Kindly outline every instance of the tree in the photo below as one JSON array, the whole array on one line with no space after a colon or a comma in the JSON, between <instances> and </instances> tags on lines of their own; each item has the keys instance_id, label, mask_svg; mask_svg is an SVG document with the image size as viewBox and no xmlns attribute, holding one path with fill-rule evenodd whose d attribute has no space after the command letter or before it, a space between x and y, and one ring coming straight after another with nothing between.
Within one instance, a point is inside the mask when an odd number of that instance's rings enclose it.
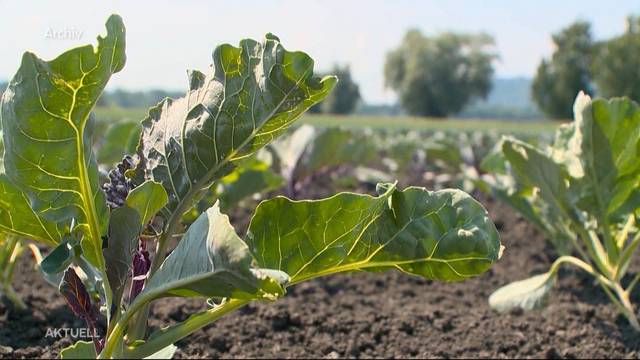
<instances>
[{"instance_id":1,"label":"tree","mask_svg":"<svg viewBox=\"0 0 640 360\"><path fill-rule=\"evenodd\" d=\"M315 105L308 111L311 113L349 114L354 111L361 98L358 85L353 80L348 66L344 66L334 65L333 69L327 74L335 74L339 80L334 89L322 102Z\"/></svg>"},{"instance_id":2,"label":"tree","mask_svg":"<svg viewBox=\"0 0 640 360\"><path fill-rule=\"evenodd\" d=\"M578 21L551 37L556 48L550 60L543 60L538 67L536 75L532 84L532 98L545 115L551 118L562 119L570 119L573 113L572 105L577 94L582 90L591 95L593 91L591 84L591 74L590 70L594 53L594 44L592 38L590 25L588 22Z\"/></svg>"},{"instance_id":3,"label":"tree","mask_svg":"<svg viewBox=\"0 0 640 360\"><path fill-rule=\"evenodd\" d=\"M598 55L593 67L594 78L597 88L599 96L607 97L622 96L627 96L637 101L640 101L640 17L630 16L627 20L627 27L625 33L619 36L603 42L598 47Z\"/></svg>"},{"instance_id":4,"label":"tree","mask_svg":"<svg viewBox=\"0 0 640 360\"><path fill-rule=\"evenodd\" d=\"M385 85L397 92L402 107L411 115L442 117L461 111L465 105L475 98L485 98L490 91L493 72L492 62L497 56L491 51L494 44L493 38L486 34L472 34L444 33L431 37L423 36L419 30L414 29L408 31L399 47L388 53L384 69Z\"/></svg>"}]
</instances>

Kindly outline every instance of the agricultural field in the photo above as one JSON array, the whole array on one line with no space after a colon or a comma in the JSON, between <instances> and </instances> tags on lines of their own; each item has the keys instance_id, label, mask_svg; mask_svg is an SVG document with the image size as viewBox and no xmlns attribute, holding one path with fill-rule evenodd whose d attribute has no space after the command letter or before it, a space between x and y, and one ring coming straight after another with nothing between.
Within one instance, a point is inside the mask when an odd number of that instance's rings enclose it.
<instances>
[{"instance_id":1,"label":"agricultural field","mask_svg":"<svg viewBox=\"0 0 640 360\"><path fill-rule=\"evenodd\" d=\"M640 325L638 318L640 268L636 251L640 240L640 105L626 97L598 98L579 92L571 121L520 121L393 116L308 114L337 88L337 76L315 74L311 57L304 52L287 50L274 34L215 47L211 72L190 71L184 94L163 100L152 108L97 105L110 80L126 67L125 24L119 15L111 15L96 45L73 48L48 61L28 51L1 99L2 151L0 182L0 358L640 358Z\"/></svg>"},{"instance_id":2,"label":"agricultural field","mask_svg":"<svg viewBox=\"0 0 640 360\"><path fill-rule=\"evenodd\" d=\"M398 130L443 130L460 131L487 130L496 129L502 133L521 134L551 133L558 127L561 122L555 121L527 121L515 122L506 120L470 119L449 119L445 120L432 118L401 116L355 115L344 116L328 114L317 115L313 114L305 114L299 119L298 124L307 124L319 127L339 127L352 129L373 128L371 129ZM142 108L98 107L95 112L97 119L101 122L110 123L116 121L141 119L146 116L148 109Z\"/></svg>"}]
</instances>

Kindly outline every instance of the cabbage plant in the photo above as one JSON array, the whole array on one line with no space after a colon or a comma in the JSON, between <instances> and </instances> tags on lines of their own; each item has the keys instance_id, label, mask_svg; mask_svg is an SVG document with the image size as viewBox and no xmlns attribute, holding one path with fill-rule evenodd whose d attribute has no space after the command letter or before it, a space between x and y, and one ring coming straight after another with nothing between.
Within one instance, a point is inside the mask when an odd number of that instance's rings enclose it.
<instances>
[{"instance_id":1,"label":"cabbage plant","mask_svg":"<svg viewBox=\"0 0 640 360\"><path fill-rule=\"evenodd\" d=\"M629 296L640 278L640 272L625 280L634 253L640 242L638 218L640 207L640 106L626 97L609 100L599 99L594 100L581 93L576 100L574 107L575 121L558 129L554 143L544 148L531 145L510 137L504 138L496 152L485 159L483 167L494 172L496 176L491 183L497 195L542 229L561 255L546 273L509 284L493 293L488 301L494 309L503 311L516 307L528 309L543 305L553 285L558 270L562 264L570 264L590 274L598 283L635 330L640 330L636 312Z\"/></svg>"},{"instance_id":2,"label":"cabbage plant","mask_svg":"<svg viewBox=\"0 0 640 360\"><path fill-rule=\"evenodd\" d=\"M326 175L343 165L364 165L371 162L377 156L377 148L371 139L367 136L367 132L361 133L338 128L317 129L309 125L302 125L289 134L273 142L261 152L264 156L268 151L272 158L272 168L281 175L285 182L285 192L287 196L295 198L299 190L308 184L311 178L322 174Z\"/></svg>"},{"instance_id":3,"label":"cabbage plant","mask_svg":"<svg viewBox=\"0 0 640 360\"><path fill-rule=\"evenodd\" d=\"M111 76L122 70L125 63L125 29L120 16L109 17L106 36L98 38L98 45L74 48L47 62L27 51L1 102L5 149L4 162L6 170L0 177L4 196L0 206L0 228L54 247L41 262L41 268L51 279L60 278L59 289L73 312L95 330L102 321L107 329L91 342L80 341L61 351L62 358L172 357L174 343L250 301L272 301L284 295L287 287L309 279L342 272L396 270L426 278L447 281L462 280L482 273L498 258L501 248L497 231L481 205L465 193L455 190L430 191L415 187L398 189L395 184L379 184L377 196L341 193L327 199L295 201L281 196L264 201L256 208L246 234L240 236L215 202L181 234L181 217L211 186L234 170L237 165L283 133L304 111L324 98L338 81L335 77L314 78L313 61L306 53L286 51L276 36L267 34L263 41L242 40L238 47L223 44L214 50L211 72L189 71L186 95L177 99L166 99L151 109L142 123L136 156L126 157L109 175L109 182L101 184L92 145L93 125L91 111ZM154 300L167 297L195 297L207 299L208 308L174 325L148 333L149 308ZM171 250L172 239L180 240Z\"/></svg>"}]
</instances>

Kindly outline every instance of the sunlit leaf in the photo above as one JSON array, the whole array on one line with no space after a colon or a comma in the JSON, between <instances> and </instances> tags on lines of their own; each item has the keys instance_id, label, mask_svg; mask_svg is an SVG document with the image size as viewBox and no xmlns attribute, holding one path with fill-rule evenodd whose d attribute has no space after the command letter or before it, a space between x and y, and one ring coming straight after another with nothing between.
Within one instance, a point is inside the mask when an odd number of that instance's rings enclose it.
<instances>
[{"instance_id":1,"label":"sunlit leaf","mask_svg":"<svg viewBox=\"0 0 640 360\"><path fill-rule=\"evenodd\" d=\"M128 207L135 209L140 216L140 220L143 226L147 224L157 212L167 204L168 200L167 194L161 184L151 181L147 181L133 189L128 195L125 202Z\"/></svg>"},{"instance_id":2,"label":"sunlit leaf","mask_svg":"<svg viewBox=\"0 0 640 360\"><path fill-rule=\"evenodd\" d=\"M190 71L189 76L189 89L185 97L178 99L167 99L151 110L144 121L139 150L142 160L139 171L144 171L148 178L162 183L169 196L169 202L162 213L167 217L177 218L191 205L193 198L214 181L229 173L238 161L249 156L282 133L307 109L324 98L337 81L333 76L322 79L313 78L313 60L304 53L286 51L275 36L268 34L262 42L247 39L240 42L239 48L224 44L214 50L212 72L206 75L198 71Z\"/></svg>"},{"instance_id":3,"label":"sunlit leaf","mask_svg":"<svg viewBox=\"0 0 640 360\"><path fill-rule=\"evenodd\" d=\"M166 347L151 355L145 357L144 359L172 359L174 355L178 348L174 345L170 345Z\"/></svg>"},{"instance_id":4,"label":"sunlit leaf","mask_svg":"<svg viewBox=\"0 0 640 360\"><path fill-rule=\"evenodd\" d=\"M280 270L289 274L293 283L310 278L345 271L395 269L433 279L450 281L460 280L480 274L497 259L501 247L497 231L482 206L465 193L455 190L431 192L421 188L410 188L400 191L387 184L384 195L375 197L350 193L342 193L323 200L293 201L283 197L275 198L261 203L252 219L246 241L259 267Z\"/></svg>"},{"instance_id":5,"label":"sunlit leaf","mask_svg":"<svg viewBox=\"0 0 640 360\"><path fill-rule=\"evenodd\" d=\"M32 53L25 52L19 70L9 84L2 98L1 110L5 151L4 164L8 178L27 196L34 213L49 221L68 225L75 219L75 228L85 234L82 243L84 254L91 263L97 266L102 263L101 246L101 236L106 232L107 220L107 209L98 182L98 171L92 148L93 123L90 113L111 76L123 68L125 60L125 29L120 17L114 15L109 18L106 25L108 35L98 38L98 47L87 45L70 50L50 61L42 60ZM56 241L61 238L52 235Z\"/></svg>"},{"instance_id":6,"label":"sunlit leaf","mask_svg":"<svg viewBox=\"0 0 640 360\"><path fill-rule=\"evenodd\" d=\"M268 276L268 272L250 269L252 259L246 244L240 239L231 225L227 216L220 213L217 203L200 216L189 228L176 248L167 258L156 273L151 277L138 297L146 300L162 296L187 296L252 298L275 298L283 293L282 285L278 285L278 279ZM285 274L280 276L280 281L287 281Z\"/></svg>"},{"instance_id":7,"label":"sunlit leaf","mask_svg":"<svg viewBox=\"0 0 640 360\"><path fill-rule=\"evenodd\" d=\"M60 351L60 355L61 359L93 359L97 358L97 356L93 342L83 341L77 341L76 343L64 348Z\"/></svg>"},{"instance_id":8,"label":"sunlit leaf","mask_svg":"<svg viewBox=\"0 0 640 360\"><path fill-rule=\"evenodd\" d=\"M46 219L32 208L29 198L9 180L5 174L0 174L0 230L40 241L46 244L53 245L57 244L62 238L64 233L68 231L68 224L58 223Z\"/></svg>"},{"instance_id":9,"label":"sunlit leaf","mask_svg":"<svg viewBox=\"0 0 640 360\"><path fill-rule=\"evenodd\" d=\"M581 154L580 159L584 173L584 187L583 194L591 205L601 218L610 214L626 201L632 191L640 185L640 147L640 106L628 99L621 98L609 100L598 99L593 101L587 96L582 94L576 101L576 116L575 127L581 134L579 143Z\"/></svg>"},{"instance_id":10,"label":"sunlit leaf","mask_svg":"<svg viewBox=\"0 0 640 360\"><path fill-rule=\"evenodd\" d=\"M283 183L283 178L270 170L267 164L257 159L251 159L238 167L230 174L221 179L220 184L221 189L219 197L220 202L223 209L231 208L246 198L254 194L267 192L279 188Z\"/></svg>"},{"instance_id":11,"label":"sunlit leaf","mask_svg":"<svg viewBox=\"0 0 640 360\"><path fill-rule=\"evenodd\" d=\"M508 311L515 308L521 308L525 310L530 310L544 305L549 292L553 286L555 277L552 273L544 273L527 279L513 282L495 291L489 298L489 303L492 308L501 312Z\"/></svg>"}]
</instances>

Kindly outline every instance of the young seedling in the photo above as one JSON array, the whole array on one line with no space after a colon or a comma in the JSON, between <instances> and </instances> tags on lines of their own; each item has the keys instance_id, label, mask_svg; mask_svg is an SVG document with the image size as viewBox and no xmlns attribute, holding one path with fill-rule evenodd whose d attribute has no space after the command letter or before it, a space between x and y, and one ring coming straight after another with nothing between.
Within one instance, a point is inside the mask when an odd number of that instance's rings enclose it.
<instances>
[{"instance_id":1,"label":"young seedling","mask_svg":"<svg viewBox=\"0 0 640 360\"><path fill-rule=\"evenodd\" d=\"M214 49L211 73L189 72L189 86L184 98L164 100L144 118L136 157L128 157L109 174L109 182L101 187L92 147L92 109L110 77L124 67L125 28L119 16L109 17L106 36L98 38L98 47L86 46L70 50L51 61L44 61L28 52L1 100L5 147L5 189L16 202L0 201L0 226L56 246L40 264L51 273L63 273L60 289L73 311L93 329L101 318L95 310L99 309L106 320L106 332L92 342L79 342L61 351L62 358L171 357L176 347L172 344L252 300L274 301L285 293L286 287L312 278L341 272L395 269L427 278L448 281L461 280L483 273L499 256L500 244L497 232L485 209L467 194L456 190L429 191L413 187L401 190L393 184L380 184L377 197L344 192L327 199L296 202L280 196L263 202L256 209L245 237L240 237L216 203L197 217L168 257L171 241L181 232L181 217L208 189L261 148L283 133L302 113L327 95L337 81L336 77L313 78L313 60L304 53L286 51L275 36L268 34L263 41L241 40L239 47L224 44ZM147 320L151 303L161 297L196 297L207 299L211 307L173 325L148 334ZM144 240L157 246L151 257Z\"/></svg>"},{"instance_id":2,"label":"young seedling","mask_svg":"<svg viewBox=\"0 0 640 360\"><path fill-rule=\"evenodd\" d=\"M629 296L640 278L637 272L629 282L624 278L640 239L638 220L640 205L640 107L626 97L609 100L598 99L594 100L581 93L574 104L575 121L558 129L554 145L543 149L511 138L504 138L497 151L484 160L484 168L497 174L493 185L496 193L546 232L561 255L553 264L549 272L509 284L493 293L488 301L494 309L503 311L516 307L529 309L543 304L553 284L560 264L572 264L593 276L634 329L640 330L636 312Z\"/></svg>"}]
</instances>

